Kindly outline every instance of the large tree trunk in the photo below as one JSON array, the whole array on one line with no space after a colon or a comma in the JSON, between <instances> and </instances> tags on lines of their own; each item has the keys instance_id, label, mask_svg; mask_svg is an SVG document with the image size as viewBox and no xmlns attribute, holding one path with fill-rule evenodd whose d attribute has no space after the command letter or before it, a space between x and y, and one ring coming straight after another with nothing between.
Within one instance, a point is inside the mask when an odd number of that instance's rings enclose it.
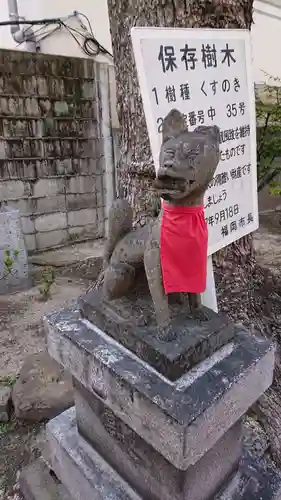
<instances>
[{"instance_id":1,"label":"large tree trunk","mask_svg":"<svg viewBox=\"0 0 281 500\"><path fill-rule=\"evenodd\" d=\"M117 177L120 196L128 198L134 209L136 222L142 223L155 214L155 194L151 193L150 186L155 173L150 148L140 92L137 77L131 41L130 33L132 26L198 27L227 28L250 28L252 21L252 14L253 0L140 0L108 0L114 57L116 72L118 112L121 131L121 158L118 166Z\"/></svg>"},{"instance_id":2,"label":"large tree trunk","mask_svg":"<svg viewBox=\"0 0 281 500\"><path fill-rule=\"evenodd\" d=\"M135 213L135 222L142 225L148 219L155 216L155 196L150 189L152 180L155 174L134 60L130 34L131 26L195 27L230 28L250 29L252 21L253 0L108 0L116 73L118 110L121 132L121 155L117 174L120 197L125 197L130 201ZM253 254L252 236L247 236L214 255L217 291L220 309L230 314L235 321L239 320L251 328L257 328L276 338L281 327L281 317L277 319L278 313L267 312L269 294L274 308L280 310L280 298L274 302L273 295L280 297L281 289L266 291L268 281L256 264ZM281 372L280 362L278 362L274 386L261 400L256 414L266 429L273 457L281 466L281 393L276 378ZM277 361L281 359L279 351Z\"/></svg>"}]
</instances>

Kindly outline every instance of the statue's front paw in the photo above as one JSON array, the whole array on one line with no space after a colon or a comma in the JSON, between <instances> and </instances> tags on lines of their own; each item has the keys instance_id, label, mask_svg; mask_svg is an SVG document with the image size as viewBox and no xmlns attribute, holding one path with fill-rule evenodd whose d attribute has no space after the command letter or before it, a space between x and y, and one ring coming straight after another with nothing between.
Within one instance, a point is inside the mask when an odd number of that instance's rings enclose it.
<instances>
[{"instance_id":1,"label":"statue's front paw","mask_svg":"<svg viewBox=\"0 0 281 500\"><path fill-rule=\"evenodd\" d=\"M208 321L210 321L214 315L213 311L204 307L198 307L192 311L192 316L193 318L203 322Z\"/></svg>"},{"instance_id":2,"label":"statue's front paw","mask_svg":"<svg viewBox=\"0 0 281 500\"><path fill-rule=\"evenodd\" d=\"M176 339L177 335L177 334L170 323L169 325L162 327L158 327L158 329L157 336L160 341L165 342L170 342Z\"/></svg>"}]
</instances>

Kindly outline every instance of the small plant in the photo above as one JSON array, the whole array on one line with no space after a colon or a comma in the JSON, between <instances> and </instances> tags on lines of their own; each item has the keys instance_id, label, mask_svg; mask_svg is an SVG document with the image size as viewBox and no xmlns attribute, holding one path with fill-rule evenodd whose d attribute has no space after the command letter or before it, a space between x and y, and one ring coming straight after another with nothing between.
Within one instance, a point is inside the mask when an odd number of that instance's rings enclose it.
<instances>
[{"instance_id":1,"label":"small plant","mask_svg":"<svg viewBox=\"0 0 281 500\"><path fill-rule=\"evenodd\" d=\"M17 379L17 377L15 376L2 376L4 377L0 377L0 386L11 387L14 385Z\"/></svg>"},{"instance_id":2,"label":"small plant","mask_svg":"<svg viewBox=\"0 0 281 500\"><path fill-rule=\"evenodd\" d=\"M256 91L256 105L257 127L257 159L258 181L258 191L262 190L265 186L269 186L271 194L281 194L281 187L279 178L281 171L281 86L281 79L268 76L271 84L266 85L261 92Z\"/></svg>"},{"instance_id":3,"label":"small plant","mask_svg":"<svg viewBox=\"0 0 281 500\"><path fill-rule=\"evenodd\" d=\"M12 269L14 264L17 259L19 254L19 250L17 249L12 250L8 249L5 249L4 254L4 272L2 277L0 278L3 279L5 278L12 273Z\"/></svg>"},{"instance_id":4,"label":"small plant","mask_svg":"<svg viewBox=\"0 0 281 500\"><path fill-rule=\"evenodd\" d=\"M55 281L55 272L53 268L48 268L42 272L41 279L41 284L39 288L40 296L43 301L47 301L51 296L51 288Z\"/></svg>"},{"instance_id":5,"label":"small plant","mask_svg":"<svg viewBox=\"0 0 281 500\"><path fill-rule=\"evenodd\" d=\"M6 434L10 433L14 428L14 424L9 422L10 423L0 423L0 436Z\"/></svg>"}]
</instances>

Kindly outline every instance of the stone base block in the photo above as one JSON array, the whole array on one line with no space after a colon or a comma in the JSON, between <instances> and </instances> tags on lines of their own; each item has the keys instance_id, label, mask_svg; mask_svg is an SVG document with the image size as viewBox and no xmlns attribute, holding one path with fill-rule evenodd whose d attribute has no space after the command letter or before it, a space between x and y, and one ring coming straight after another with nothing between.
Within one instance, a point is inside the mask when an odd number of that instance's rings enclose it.
<instances>
[{"instance_id":1,"label":"stone base block","mask_svg":"<svg viewBox=\"0 0 281 500\"><path fill-rule=\"evenodd\" d=\"M11 388L9 387L1 387L0 385L0 422L5 422L5 423L9 422L12 410L11 392Z\"/></svg>"},{"instance_id":2,"label":"stone base block","mask_svg":"<svg viewBox=\"0 0 281 500\"><path fill-rule=\"evenodd\" d=\"M84 442L82 447L78 435L75 422L75 412L74 408L65 412L50 422L47 427L51 450L52 462L52 468L69 492L73 500L154 500L155 496L139 496L101 457L91 446ZM256 461L250 457L246 456L241 460L238 472L234 475L225 487L215 496L209 496L210 500L281 500L281 475L272 467L267 465L262 461ZM26 496L27 500L46 500L43 496L38 493L32 497ZM204 482L206 478L202 476L198 481ZM53 496L54 500L61 500L61 497ZM170 499L176 497L172 494Z\"/></svg>"},{"instance_id":3,"label":"stone base block","mask_svg":"<svg viewBox=\"0 0 281 500\"><path fill-rule=\"evenodd\" d=\"M201 460L243 416L272 383L274 360L274 346L264 339L254 337L241 328L233 340L206 360L174 381L168 379L134 354L88 321L80 318L74 309L54 314L46 320L48 349L51 356L61 364L94 396L102 400L105 406L117 417L177 469L184 471Z\"/></svg>"},{"instance_id":4,"label":"stone base block","mask_svg":"<svg viewBox=\"0 0 281 500\"><path fill-rule=\"evenodd\" d=\"M20 476L19 482L21 491L24 496L25 500L72 500L69 493L66 489L50 472L49 468L44 464L43 460L39 459L38 460L23 470Z\"/></svg>"},{"instance_id":5,"label":"stone base block","mask_svg":"<svg viewBox=\"0 0 281 500\"><path fill-rule=\"evenodd\" d=\"M29 288L31 285L31 280L29 279L28 264L28 260L22 230L20 212L6 206L2 206L0 209L0 294L6 294L11 293ZM9 256L12 260L12 266L8 272L5 263L7 256L7 251L9 251Z\"/></svg>"},{"instance_id":6,"label":"stone base block","mask_svg":"<svg viewBox=\"0 0 281 500\"><path fill-rule=\"evenodd\" d=\"M248 455L245 455L242 459L240 464L239 471L223 489L213 500L281 500L281 474L270 464L261 459L254 459Z\"/></svg>"},{"instance_id":7,"label":"stone base block","mask_svg":"<svg viewBox=\"0 0 281 500\"><path fill-rule=\"evenodd\" d=\"M235 424L195 465L190 467L185 471L180 470L175 467L111 411L102 400L92 394L74 380L76 413L77 424L79 435L79 444L84 448L86 439L88 450L89 444L144 498L157 500L208 500L213 495L238 467L242 449L242 421Z\"/></svg>"},{"instance_id":8,"label":"stone base block","mask_svg":"<svg viewBox=\"0 0 281 500\"><path fill-rule=\"evenodd\" d=\"M157 370L170 380L175 380L197 364L210 356L233 339L236 332L235 325L224 315L208 310L209 321L204 322L196 321L187 315L186 306L174 303L171 309L172 323L175 335L175 340L168 342L162 342L156 336L157 326L150 293L148 291L135 289L129 297L123 297L117 300L109 301L105 300L101 291L94 288L81 297L79 301L82 315L103 331Z\"/></svg>"},{"instance_id":9,"label":"stone base block","mask_svg":"<svg viewBox=\"0 0 281 500\"><path fill-rule=\"evenodd\" d=\"M52 469L70 493L74 500L141 500L137 493L109 466L94 449L89 446L86 452L84 447L79 447L75 416L75 409L71 408L48 423L47 428L47 434L50 446Z\"/></svg>"}]
</instances>

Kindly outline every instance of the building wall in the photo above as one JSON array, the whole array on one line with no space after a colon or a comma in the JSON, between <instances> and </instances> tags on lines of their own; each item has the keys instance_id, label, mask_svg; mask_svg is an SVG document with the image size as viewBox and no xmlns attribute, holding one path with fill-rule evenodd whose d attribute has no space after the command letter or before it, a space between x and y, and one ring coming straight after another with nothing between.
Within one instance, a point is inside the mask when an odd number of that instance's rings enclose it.
<instances>
[{"instance_id":1,"label":"building wall","mask_svg":"<svg viewBox=\"0 0 281 500\"><path fill-rule=\"evenodd\" d=\"M254 65L254 79L256 83L270 82L269 76L281 78L281 0L272 0L262 1L256 0L254 4L254 23L252 27L253 67Z\"/></svg>"},{"instance_id":2,"label":"building wall","mask_svg":"<svg viewBox=\"0 0 281 500\"><path fill-rule=\"evenodd\" d=\"M39 54L22 53L18 51L0 50L0 201L20 210L27 249L31 252L50 248L77 240L103 237L105 233L106 205L105 181L109 165L113 163L110 157L110 139L103 118L103 114L100 83L104 65L95 63L89 59L62 57Z\"/></svg>"},{"instance_id":3,"label":"building wall","mask_svg":"<svg viewBox=\"0 0 281 500\"><path fill-rule=\"evenodd\" d=\"M254 24L252 28L252 32L254 63L254 73L255 81L259 83L266 79L264 72L281 77L281 53L280 49L281 41L281 0L254 0ZM95 36L104 47L110 52L112 51L107 4L107 0L18 0L19 14L27 19L32 19L61 17L66 18L76 10L78 10L89 18ZM41 51L47 53L66 55L77 57L85 57L77 43L66 30L64 28L41 42ZM18 44L11 38L10 27L0 27L0 48L16 48ZM0 20L8 20L7 0L1 0ZM98 56L98 60L112 64L111 58ZM77 27L74 20L67 20L73 27ZM86 26L88 21L84 20Z\"/></svg>"},{"instance_id":4,"label":"building wall","mask_svg":"<svg viewBox=\"0 0 281 500\"><path fill-rule=\"evenodd\" d=\"M270 82L270 76L281 78L281 0L254 0L254 23L252 27L253 65L255 83ZM27 19L35 19L61 17L67 19L67 23L74 28L79 28L75 19L70 17L76 9L89 18L95 37L110 52L112 51L107 4L107 0L18 0L19 14ZM87 58L87 56L66 29L62 28L61 30L44 39L40 44L40 52L47 54L58 54L73 57ZM106 63L110 68L110 84L109 88L110 98L110 118L113 131L118 129L118 120L116 110L116 94L113 61L111 57L99 55L93 59ZM0 27L0 48L10 48L24 50L25 44L18 46L10 34L10 27ZM260 197L262 209L273 203L281 204L279 197L268 196L268 192L266 188ZM0 20L8 20L7 0L1 0ZM106 167L109 172L105 179L109 179L109 186L112 190L111 181L110 165ZM53 193L54 185L51 181L48 190ZM31 249L34 245L34 239L32 238L29 245ZM87 26L87 20L82 17L83 20ZM77 34L79 41L83 40Z\"/></svg>"},{"instance_id":5,"label":"building wall","mask_svg":"<svg viewBox=\"0 0 281 500\"><path fill-rule=\"evenodd\" d=\"M67 24L75 29L82 30L76 19L70 16L78 9L81 14L81 18L88 29L88 24L87 19L83 17L82 13L88 18L94 35L101 45L112 54L112 48L107 4L107 0L17 0L19 15L28 20L41 19L60 18L67 19ZM88 57L83 51L77 42L64 27L40 42L40 52L48 54L56 54L74 57ZM95 61L105 63L112 67L110 73L112 75L111 82L111 116L113 128L118 128L118 120L116 111L115 88L115 82L113 64L113 59L108 55L102 55L100 54L95 57ZM11 34L9 26L0 26L0 48L8 48L12 49L25 50L26 46L24 43L20 45L16 43ZM1 0L0 17L0 21L9 21L8 4L7 0ZM83 39L75 32L78 41L82 43ZM50 30L54 29L56 25L50 25Z\"/></svg>"},{"instance_id":6,"label":"building wall","mask_svg":"<svg viewBox=\"0 0 281 500\"><path fill-rule=\"evenodd\" d=\"M97 40L111 53L112 51L107 4L107 0L47 0L18 0L26 3L26 11L30 10L28 16L39 19L53 17L66 18L76 10L84 14L89 18L93 32ZM64 55L82 57L86 57L77 43L65 28L42 41L41 44L41 51L47 53L57 53ZM98 55L97 60L113 64L112 58L106 56L102 57ZM79 28L74 19L69 19L67 23L75 28ZM88 27L87 19L81 16L84 24ZM79 40L79 35L76 32L75 34Z\"/></svg>"},{"instance_id":7,"label":"building wall","mask_svg":"<svg viewBox=\"0 0 281 500\"><path fill-rule=\"evenodd\" d=\"M91 23L95 36L106 49L111 53L111 42L107 4L107 0L18 0L18 5L19 15L24 17L29 20L47 18L47 19L59 17L66 18L76 10L87 16ZM54 35L50 38L42 42L42 52L54 53L58 53L62 55L81 56L81 50L73 38L63 29L58 35ZM17 46L10 33L10 27L0 27L0 48L16 48ZM8 13L7 0L1 0L0 20L4 21L9 19ZM88 21L84 20L86 25Z\"/></svg>"}]
</instances>

